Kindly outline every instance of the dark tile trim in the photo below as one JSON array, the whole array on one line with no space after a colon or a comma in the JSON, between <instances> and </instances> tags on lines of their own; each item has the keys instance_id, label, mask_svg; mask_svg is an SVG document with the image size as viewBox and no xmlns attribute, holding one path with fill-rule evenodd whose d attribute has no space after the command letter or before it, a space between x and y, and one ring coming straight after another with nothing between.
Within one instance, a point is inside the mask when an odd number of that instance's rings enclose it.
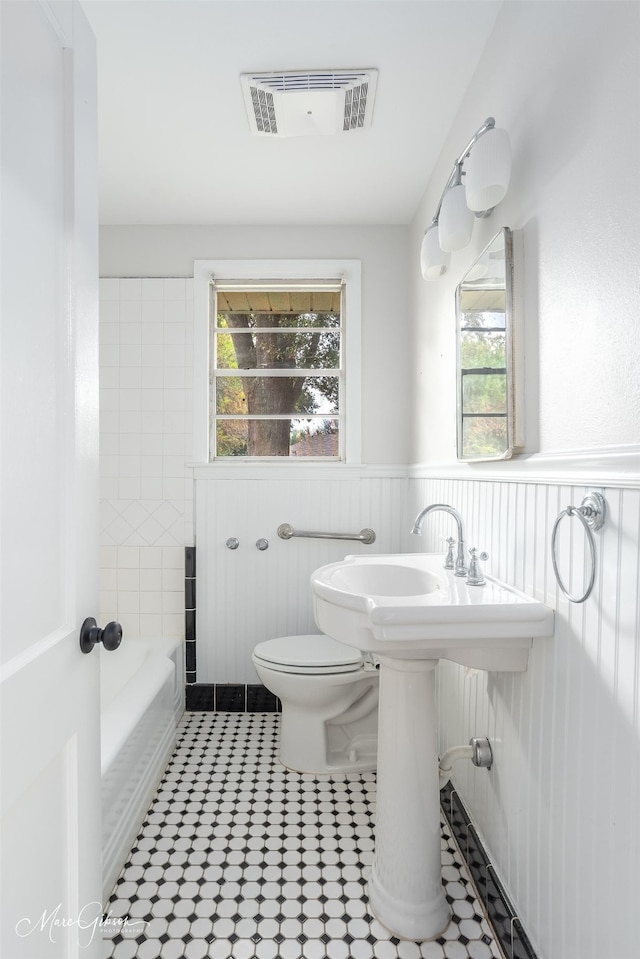
<instances>
[{"instance_id":1,"label":"dark tile trim","mask_svg":"<svg viewBox=\"0 0 640 959\"><path fill-rule=\"evenodd\" d=\"M246 712L277 712L281 711L281 705L279 700L274 694L261 684L247 685L246 690Z\"/></svg>"},{"instance_id":2,"label":"dark tile trim","mask_svg":"<svg viewBox=\"0 0 640 959\"><path fill-rule=\"evenodd\" d=\"M185 642L185 667L187 673L196 673L196 646L195 641L187 639Z\"/></svg>"},{"instance_id":3,"label":"dark tile trim","mask_svg":"<svg viewBox=\"0 0 640 959\"><path fill-rule=\"evenodd\" d=\"M186 686L186 709L189 711L214 711L214 688L213 684L195 684Z\"/></svg>"},{"instance_id":4,"label":"dark tile trim","mask_svg":"<svg viewBox=\"0 0 640 959\"><path fill-rule=\"evenodd\" d=\"M465 859L470 873L475 883L479 897L483 903L493 928L507 959L537 959L536 954L511 901L500 881L487 853L480 840L476 829L459 795L449 782L441 792L441 803L444 814Z\"/></svg>"},{"instance_id":5,"label":"dark tile trim","mask_svg":"<svg viewBox=\"0 0 640 959\"><path fill-rule=\"evenodd\" d=\"M281 712L281 701L265 687L259 684L199 684L195 682L195 672L187 671L187 709L191 711L207 710L241 712ZM190 656L189 649L192 644L187 643L187 656ZM194 676L190 682L189 676Z\"/></svg>"},{"instance_id":6,"label":"dark tile trim","mask_svg":"<svg viewBox=\"0 0 640 959\"><path fill-rule=\"evenodd\" d=\"M246 712L246 686L243 684L215 684L215 711L223 711Z\"/></svg>"},{"instance_id":7,"label":"dark tile trim","mask_svg":"<svg viewBox=\"0 0 640 959\"><path fill-rule=\"evenodd\" d=\"M186 684L191 685L197 682L196 664L196 649L195 645L196 637L196 546L185 546L185 660Z\"/></svg>"},{"instance_id":8,"label":"dark tile trim","mask_svg":"<svg viewBox=\"0 0 640 959\"><path fill-rule=\"evenodd\" d=\"M195 611L196 605L196 596L195 579L185 579L185 610Z\"/></svg>"}]
</instances>

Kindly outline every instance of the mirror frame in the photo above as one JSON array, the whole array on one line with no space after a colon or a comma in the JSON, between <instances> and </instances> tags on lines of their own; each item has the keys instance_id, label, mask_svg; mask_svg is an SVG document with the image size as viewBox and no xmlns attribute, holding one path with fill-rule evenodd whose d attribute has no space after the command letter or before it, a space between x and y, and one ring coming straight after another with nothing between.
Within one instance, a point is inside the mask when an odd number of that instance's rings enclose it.
<instances>
[{"instance_id":1,"label":"mirror frame","mask_svg":"<svg viewBox=\"0 0 640 959\"><path fill-rule=\"evenodd\" d=\"M515 354L514 349L514 286L513 282L514 262L513 235L511 229L505 227L495 234L471 266L456 288L456 387L457 393L456 406L457 448L457 459L464 462L502 461L511 458L516 449L516 409L514 383ZM506 375L506 424L507 430L506 449L495 455L475 456L463 456L463 419L461 345L461 298L466 278L478 262L487 254L500 236L503 236L505 268L505 349Z\"/></svg>"}]
</instances>

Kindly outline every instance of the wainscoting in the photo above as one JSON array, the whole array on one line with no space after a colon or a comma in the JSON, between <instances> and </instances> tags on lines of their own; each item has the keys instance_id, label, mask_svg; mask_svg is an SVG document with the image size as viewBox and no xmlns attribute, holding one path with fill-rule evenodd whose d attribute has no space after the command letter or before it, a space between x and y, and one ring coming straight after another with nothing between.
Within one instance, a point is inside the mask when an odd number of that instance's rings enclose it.
<instances>
[{"instance_id":1,"label":"wainscoting","mask_svg":"<svg viewBox=\"0 0 640 959\"><path fill-rule=\"evenodd\" d=\"M287 470L265 468L247 479L247 466L196 468L196 539L198 552L197 601L197 683L256 684L258 680L250 659L256 643L279 636L319 632L314 622L310 575L318 567L355 553L408 551L411 546L406 510L407 481L402 470L382 467L361 469L319 464L290 464ZM354 533L367 526L375 530L377 539L371 547L355 542L298 538L285 541L278 538L277 527L286 522L299 529ZM230 550L225 544L230 536L239 539L238 549ZM269 549L258 550L256 540L267 538Z\"/></svg>"},{"instance_id":2,"label":"wainscoting","mask_svg":"<svg viewBox=\"0 0 640 959\"><path fill-rule=\"evenodd\" d=\"M631 919L637 908L637 863L640 857L640 830L637 814L640 802L640 597L640 488L627 478L620 487L561 485L542 480L513 482L426 478L411 478L408 501L410 513L433 501L453 504L467 520L469 544L489 552L486 571L526 591L556 609L555 637L535 642L526 674L473 673L443 661L437 669L440 751L479 735L489 736L494 750L494 768L489 772L461 763L456 766L454 781L539 954L570 959L632 959L637 953L637 934ZM582 605L571 604L560 592L552 568L550 542L554 521L567 504L579 505L586 492L597 487L604 494L609 511L604 528L596 534L597 574L592 596ZM581 523L564 519L559 530L560 572L573 593L582 593L587 549ZM439 537L451 533L451 519L437 514L425 522L424 548L440 549Z\"/></svg>"}]
</instances>

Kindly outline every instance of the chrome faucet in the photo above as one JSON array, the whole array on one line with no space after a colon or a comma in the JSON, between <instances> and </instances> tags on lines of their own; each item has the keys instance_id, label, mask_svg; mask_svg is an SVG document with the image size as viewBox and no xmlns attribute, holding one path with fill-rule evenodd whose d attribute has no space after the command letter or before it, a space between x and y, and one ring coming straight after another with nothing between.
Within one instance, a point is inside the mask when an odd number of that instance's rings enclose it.
<instances>
[{"instance_id":1,"label":"chrome faucet","mask_svg":"<svg viewBox=\"0 0 640 959\"><path fill-rule=\"evenodd\" d=\"M457 544L457 552L454 569L455 576L465 576L468 570L465 561L465 537L463 521L459 513L451 506L444 504L431 504L423 509L416 518L411 533L417 535L421 533L424 519L430 512L437 511L443 511L448 513L453 516L457 525L457 531L458 535Z\"/></svg>"}]
</instances>

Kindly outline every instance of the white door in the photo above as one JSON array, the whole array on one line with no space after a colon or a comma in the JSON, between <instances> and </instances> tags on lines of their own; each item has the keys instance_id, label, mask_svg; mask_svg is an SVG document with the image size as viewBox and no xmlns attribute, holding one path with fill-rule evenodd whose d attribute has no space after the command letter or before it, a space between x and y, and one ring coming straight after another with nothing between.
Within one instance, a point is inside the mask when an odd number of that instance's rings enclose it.
<instances>
[{"instance_id":1,"label":"white door","mask_svg":"<svg viewBox=\"0 0 640 959\"><path fill-rule=\"evenodd\" d=\"M0 1L2 44L2 192L1 405L0 624L1 628L2 766L1 804L2 924L0 954L7 959L100 956L100 941L100 791L98 653L82 655L78 639L81 621L97 611L97 454L97 149L94 39L79 6L67 0Z\"/></svg>"}]
</instances>

